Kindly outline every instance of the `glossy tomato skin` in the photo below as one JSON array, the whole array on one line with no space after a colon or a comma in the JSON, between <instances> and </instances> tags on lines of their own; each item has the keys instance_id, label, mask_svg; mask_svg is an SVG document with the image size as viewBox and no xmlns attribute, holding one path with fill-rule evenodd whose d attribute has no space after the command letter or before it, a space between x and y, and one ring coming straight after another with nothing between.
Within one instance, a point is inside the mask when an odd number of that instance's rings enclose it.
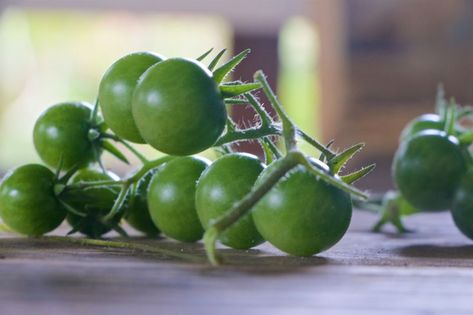
<instances>
[{"instance_id":1,"label":"glossy tomato skin","mask_svg":"<svg viewBox=\"0 0 473 315\"><path fill-rule=\"evenodd\" d=\"M194 242L201 239L204 231L197 215L195 204L195 197L196 183L202 172L207 168L210 163L205 159L193 157L178 157L164 164L158 168L149 186L148 195L148 206L153 221L158 228L167 236L174 239L185 242Z\"/></svg>"},{"instance_id":2,"label":"glossy tomato skin","mask_svg":"<svg viewBox=\"0 0 473 315\"><path fill-rule=\"evenodd\" d=\"M88 133L92 126L90 121L91 109L89 104L81 102L69 102L57 104L47 109L37 120L34 127L33 138L35 147L41 159L48 165L54 168L58 167L62 157L64 169L69 169L74 166L81 165L85 165L94 159L92 144L88 137Z\"/></svg>"},{"instance_id":3,"label":"glossy tomato skin","mask_svg":"<svg viewBox=\"0 0 473 315\"><path fill-rule=\"evenodd\" d=\"M32 236L38 236L44 234L53 230L62 223L66 215L66 211L60 204L54 193L55 175L47 168L38 164L29 164L17 168L7 174L0 185L0 215L4 223L13 230L19 233Z\"/></svg>"},{"instance_id":4,"label":"glossy tomato skin","mask_svg":"<svg viewBox=\"0 0 473 315\"><path fill-rule=\"evenodd\" d=\"M433 130L425 130L402 142L401 143L394 157L393 166L393 176L396 184L404 198L417 209L425 211L438 211L448 209L451 205L455 190L459 183L461 178L467 169L467 162L465 153L459 144L458 139L452 136L447 136L446 132Z\"/></svg>"},{"instance_id":5,"label":"glossy tomato skin","mask_svg":"<svg viewBox=\"0 0 473 315\"><path fill-rule=\"evenodd\" d=\"M109 213L119 192L118 187L111 187L109 188L92 188L85 190L70 191L63 194L60 198L75 209L88 215L85 218L69 212L66 217L69 224L73 227L79 226L78 232L93 238L98 238L112 229L99 221L102 217ZM105 174L99 169L90 167L78 171L71 180L71 183L88 182L114 179L118 181L118 176L110 172ZM118 223L120 220L120 216L117 216L112 223Z\"/></svg>"},{"instance_id":6,"label":"glossy tomato skin","mask_svg":"<svg viewBox=\"0 0 473 315\"><path fill-rule=\"evenodd\" d=\"M461 181L456 191L451 209L451 213L455 224L464 235L473 240L473 171L471 168L464 176Z\"/></svg>"},{"instance_id":7,"label":"glossy tomato skin","mask_svg":"<svg viewBox=\"0 0 473 315\"><path fill-rule=\"evenodd\" d=\"M439 115L435 114L425 114L415 118L408 123L405 127L401 133L400 139L401 141L405 140L414 135L422 131L430 129L439 130L443 130L445 123Z\"/></svg>"},{"instance_id":8,"label":"glossy tomato skin","mask_svg":"<svg viewBox=\"0 0 473 315\"><path fill-rule=\"evenodd\" d=\"M277 248L289 254L297 256L311 256L326 250L336 244L344 235L350 224L352 212L352 205L350 195L318 178L301 165L291 170L282 178L276 184L255 206L253 210L254 221L258 230L264 238ZM280 162L276 161L266 168L257 180L257 184L261 183ZM321 162L316 165L328 172L328 167Z\"/></svg>"},{"instance_id":9,"label":"glossy tomato skin","mask_svg":"<svg viewBox=\"0 0 473 315\"><path fill-rule=\"evenodd\" d=\"M198 181L196 193L196 206L198 215L201 222L206 230L211 222L228 212L232 206L250 192L257 178L264 168L264 166L257 157L249 154L237 153L233 153L224 156L215 161L202 175ZM236 249L248 249L260 244L265 241L256 229L251 213L249 213L231 226L221 235L220 240L223 244Z\"/></svg>"},{"instance_id":10,"label":"glossy tomato skin","mask_svg":"<svg viewBox=\"0 0 473 315\"><path fill-rule=\"evenodd\" d=\"M156 237L160 232L159 230L153 222L150 215L148 207L148 190L151 180L160 164L164 164L174 158L170 156L166 156L159 159L161 163L144 175L142 179L138 182L136 187L132 193L127 198L126 205L126 209L124 217L127 222L135 229L151 237Z\"/></svg>"},{"instance_id":11,"label":"glossy tomato skin","mask_svg":"<svg viewBox=\"0 0 473 315\"><path fill-rule=\"evenodd\" d=\"M213 78L212 73L204 66L198 62L182 58L172 58L158 63L150 67L141 77L134 92L132 108L133 116L139 131L145 141L156 149L164 153L178 156L195 154L211 147L222 133L226 122L226 110L217 85Z\"/></svg>"},{"instance_id":12,"label":"glossy tomato skin","mask_svg":"<svg viewBox=\"0 0 473 315\"><path fill-rule=\"evenodd\" d=\"M135 52L122 57L110 66L104 75L100 83L98 99L105 121L111 130L118 136L126 140L137 143L145 143L140 134L132 117L132 95L140 76L151 66L163 60L165 57L149 52Z\"/></svg>"}]
</instances>

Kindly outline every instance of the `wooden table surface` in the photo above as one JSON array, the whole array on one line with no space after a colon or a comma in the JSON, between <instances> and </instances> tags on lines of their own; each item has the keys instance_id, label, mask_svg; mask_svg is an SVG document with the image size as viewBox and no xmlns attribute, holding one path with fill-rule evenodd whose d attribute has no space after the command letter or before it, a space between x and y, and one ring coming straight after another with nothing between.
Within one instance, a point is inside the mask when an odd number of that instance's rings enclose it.
<instances>
[{"instance_id":1,"label":"wooden table surface","mask_svg":"<svg viewBox=\"0 0 473 315\"><path fill-rule=\"evenodd\" d=\"M107 249L7 236L0 239L0 315L124 314L129 315L152 314L236 314L240 315L259 314L406 314L473 314L473 242L465 238L456 230L448 213L418 215L407 219L407 226L416 229L416 233L400 236L393 233L374 234L367 231L376 217L356 211L350 230L339 244L315 258L298 258L285 256L267 244L246 252L224 250L228 265L215 269L204 263L189 263L154 254L118 249ZM164 240L150 240L136 239L136 241L203 256L201 244L190 245Z\"/></svg>"}]
</instances>

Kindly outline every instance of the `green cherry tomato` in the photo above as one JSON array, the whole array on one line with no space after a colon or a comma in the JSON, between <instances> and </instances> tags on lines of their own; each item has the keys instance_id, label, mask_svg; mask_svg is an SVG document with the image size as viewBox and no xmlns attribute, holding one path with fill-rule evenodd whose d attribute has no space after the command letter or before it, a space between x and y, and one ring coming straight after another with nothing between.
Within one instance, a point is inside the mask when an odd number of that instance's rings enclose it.
<instances>
[{"instance_id":1,"label":"green cherry tomato","mask_svg":"<svg viewBox=\"0 0 473 315\"><path fill-rule=\"evenodd\" d=\"M461 181L455 193L451 209L451 213L455 224L464 235L473 240L473 169L470 169L464 176Z\"/></svg>"},{"instance_id":2,"label":"green cherry tomato","mask_svg":"<svg viewBox=\"0 0 473 315\"><path fill-rule=\"evenodd\" d=\"M224 156L215 161L202 175L198 181L196 193L196 206L199 218L206 230L212 221L220 217L230 210L233 204L237 202L250 192L257 178L264 168L264 166L257 157L249 154L237 153L233 153ZM236 249L247 249L261 244L264 240L256 229L251 213L249 213L231 226L221 235L220 240L223 244Z\"/></svg>"},{"instance_id":3,"label":"green cherry tomato","mask_svg":"<svg viewBox=\"0 0 473 315\"><path fill-rule=\"evenodd\" d=\"M110 66L104 75L100 83L98 99L105 121L112 131L118 136L126 140L137 143L145 143L140 134L132 117L132 95L140 76L151 66L163 60L165 57L149 52L135 52L122 57Z\"/></svg>"},{"instance_id":4,"label":"green cherry tomato","mask_svg":"<svg viewBox=\"0 0 473 315\"><path fill-rule=\"evenodd\" d=\"M159 151L172 155L191 155L202 151L212 146L224 130L226 119L226 111L222 97L210 71L200 63L192 60L180 58L172 58L158 63L150 67L141 77L134 92L132 107L133 116L139 131L145 141Z\"/></svg>"},{"instance_id":5,"label":"green cherry tomato","mask_svg":"<svg viewBox=\"0 0 473 315\"><path fill-rule=\"evenodd\" d=\"M45 163L54 168L58 167L62 158L62 165L64 169L69 169L74 166L86 165L90 161L94 160L93 143L88 137L89 130L93 127L90 120L91 108L89 104L80 102L70 102L68 103L60 103L49 108L39 117L34 126L33 138L35 147L40 157Z\"/></svg>"},{"instance_id":6,"label":"green cherry tomato","mask_svg":"<svg viewBox=\"0 0 473 315\"><path fill-rule=\"evenodd\" d=\"M150 215L148 207L148 201L147 194L150 182L157 169L160 164L155 164L158 166L145 174L141 180L140 180L127 198L126 207L124 218L132 227L148 236L153 237L159 235L160 231L153 222ZM162 164L173 159L173 157L166 156L159 159Z\"/></svg>"},{"instance_id":7,"label":"green cherry tomato","mask_svg":"<svg viewBox=\"0 0 473 315\"><path fill-rule=\"evenodd\" d=\"M80 212L86 214L85 217L69 212L66 217L69 224L83 234L93 238L98 238L111 230L110 226L103 224L100 220L110 211L113 206L114 202L118 195L118 188L114 187L109 187L105 188L90 188L86 190L82 189L78 190L72 190L61 195L61 199L69 205ZM71 180L71 183L88 182L114 179L118 180L117 176L110 172L104 174L101 170L93 168L86 168L78 171ZM115 224L121 220L118 215L113 222Z\"/></svg>"},{"instance_id":8,"label":"green cherry tomato","mask_svg":"<svg viewBox=\"0 0 473 315\"><path fill-rule=\"evenodd\" d=\"M467 160L457 138L452 136L448 136L445 132L433 130L425 130L402 142L401 143L395 155L393 163L393 176L396 184L404 198L416 208L425 211L436 211L448 209L451 205L454 193L461 178L467 169Z\"/></svg>"},{"instance_id":9,"label":"green cherry tomato","mask_svg":"<svg viewBox=\"0 0 473 315\"><path fill-rule=\"evenodd\" d=\"M274 187L256 204L253 210L253 216L257 229L265 239L278 249L295 256L311 256L332 247L343 237L350 224L352 212L352 205L350 195L322 180L307 170L303 165L294 168L278 181ZM278 166L280 162L276 161L266 168L257 180L257 184L262 182L274 168ZM312 162L328 173L328 166L314 159Z\"/></svg>"},{"instance_id":10,"label":"green cherry tomato","mask_svg":"<svg viewBox=\"0 0 473 315\"><path fill-rule=\"evenodd\" d=\"M64 219L66 215L66 211L60 204L55 195L54 189L55 183L55 175L47 168L41 165L35 164L29 164L17 168L7 174L0 185L0 215L4 223L13 230L22 234L34 236L38 236L54 230Z\"/></svg>"},{"instance_id":11,"label":"green cherry tomato","mask_svg":"<svg viewBox=\"0 0 473 315\"><path fill-rule=\"evenodd\" d=\"M150 170L137 184L136 188L133 190L128 198L128 202L126 206L126 211L124 217L130 226L146 235L151 237L155 237L159 235L160 231L153 222L149 213L147 199L147 192L151 179L155 172Z\"/></svg>"},{"instance_id":12,"label":"green cherry tomato","mask_svg":"<svg viewBox=\"0 0 473 315\"><path fill-rule=\"evenodd\" d=\"M439 115L435 114L425 114L415 118L408 123L405 127L401 133L400 140L402 141L424 130L430 129L439 130L443 130L445 124L443 120Z\"/></svg>"},{"instance_id":13,"label":"green cherry tomato","mask_svg":"<svg viewBox=\"0 0 473 315\"><path fill-rule=\"evenodd\" d=\"M200 158L192 157L178 157L166 163L158 168L156 173L151 181L148 191L148 204L150 213L153 221L160 230L167 236L180 241L189 242L194 242L201 239L204 231L196 212L195 203L195 197L196 183L201 174L209 165L208 161Z\"/></svg>"}]
</instances>

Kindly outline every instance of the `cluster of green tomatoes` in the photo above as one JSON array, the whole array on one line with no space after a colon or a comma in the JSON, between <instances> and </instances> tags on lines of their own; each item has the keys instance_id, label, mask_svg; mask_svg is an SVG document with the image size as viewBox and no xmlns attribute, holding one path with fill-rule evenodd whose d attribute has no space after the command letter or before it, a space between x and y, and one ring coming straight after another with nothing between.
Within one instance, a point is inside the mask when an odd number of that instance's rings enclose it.
<instances>
[{"instance_id":1,"label":"cluster of green tomatoes","mask_svg":"<svg viewBox=\"0 0 473 315\"><path fill-rule=\"evenodd\" d=\"M453 218L456 225L464 235L473 239L473 161L469 146L473 141L473 134L471 130L471 108L458 106L453 100L449 102L445 99L443 89L439 87L436 104L436 113L422 115L409 122L401 133L399 147L394 157L392 170L395 184L399 191L388 193L378 201L384 208L383 216L373 229L379 230L384 223L391 222L402 232L408 231L403 225L400 216L423 212L441 211L450 209Z\"/></svg>"},{"instance_id":2,"label":"cluster of green tomatoes","mask_svg":"<svg viewBox=\"0 0 473 315\"><path fill-rule=\"evenodd\" d=\"M35 149L45 165L31 164L18 167L7 174L0 185L0 215L4 223L15 232L31 236L40 236L55 229L66 219L72 228L69 234L79 232L92 238L99 238L112 229L126 237L123 221L150 237L161 234L181 242L195 242L203 239L210 262L218 263L215 241L236 249L248 249L267 241L286 253L301 256L310 256L327 249L339 241L349 226L352 210L352 198L367 198L351 184L371 171L374 164L348 174L339 174L344 165L364 144L358 144L336 153L301 131L287 115L261 71L256 72L253 82L227 81L228 74L248 55L249 50L244 51L217 67L224 49L207 66L200 62L210 54L211 50L196 59L168 58L149 52L137 52L126 55L111 65L102 78L95 106L82 102L66 102L51 106L36 121L33 134ZM120 178L105 168L101 161L102 152L107 151L127 164L127 157L116 147L118 142L139 159L142 165L129 175ZM259 118L254 126L240 130L227 113L231 106L251 106ZM243 140L251 140L261 144L265 154L264 161L250 154L233 152L231 144ZM129 143L145 143L166 155L154 160L147 159ZM308 142L321 152L320 158L307 156L298 150L296 143L301 140ZM261 104L257 94L262 92L273 107L277 117L273 119ZM194 155L213 147L220 156L213 162Z\"/></svg>"}]
</instances>

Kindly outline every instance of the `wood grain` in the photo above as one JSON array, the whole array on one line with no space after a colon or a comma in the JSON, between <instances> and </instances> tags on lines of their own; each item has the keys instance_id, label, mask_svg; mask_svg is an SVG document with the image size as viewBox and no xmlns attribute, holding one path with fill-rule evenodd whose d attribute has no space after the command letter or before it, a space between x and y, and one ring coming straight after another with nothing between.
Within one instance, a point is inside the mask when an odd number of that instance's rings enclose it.
<instances>
[{"instance_id":1,"label":"wood grain","mask_svg":"<svg viewBox=\"0 0 473 315\"><path fill-rule=\"evenodd\" d=\"M3 237L0 241L0 314L7 315L122 314L340 314L440 314L471 314L473 310L473 243L465 238L455 229L448 213L415 216L406 221L409 226L417 229L416 233L400 236L393 233L375 234L367 232L375 216L357 212L349 232L338 245L317 257L301 258L285 256L267 244L246 252L223 249L228 264L220 268L213 268L205 264L182 262L155 254L113 249L104 249L8 236ZM164 240L150 240L135 238L136 241L203 256L202 244L185 244Z\"/></svg>"}]
</instances>

